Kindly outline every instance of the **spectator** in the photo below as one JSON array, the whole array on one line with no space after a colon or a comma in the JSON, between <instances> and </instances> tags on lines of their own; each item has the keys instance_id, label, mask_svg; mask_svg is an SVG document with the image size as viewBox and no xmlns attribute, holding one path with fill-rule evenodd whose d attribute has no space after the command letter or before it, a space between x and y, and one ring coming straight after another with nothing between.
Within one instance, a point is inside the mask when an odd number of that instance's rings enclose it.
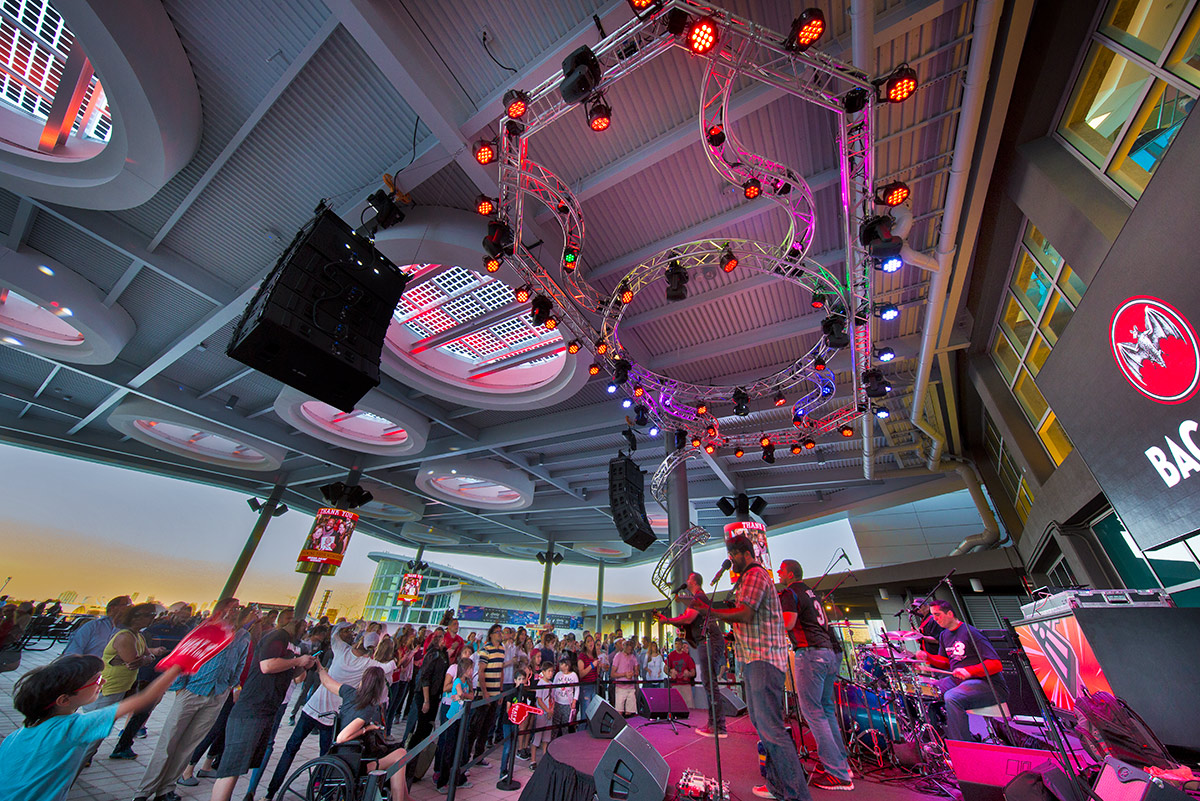
<instances>
[{"instance_id":1,"label":"spectator","mask_svg":"<svg viewBox=\"0 0 1200 801\"><path fill-rule=\"evenodd\" d=\"M435 631L427 647L421 672L417 682L415 700L421 702L413 707L416 714L416 722L411 736L407 743L409 750L427 737L433 729L438 712L443 683L449 664L442 643L442 634Z\"/></svg>"},{"instance_id":2,"label":"spectator","mask_svg":"<svg viewBox=\"0 0 1200 801\"><path fill-rule=\"evenodd\" d=\"M665 662L661 654L660 648L656 642L651 642L647 649L647 657L644 676L649 687L664 687L666 678L665 667Z\"/></svg>"},{"instance_id":3,"label":"spectator","mask_svg":"<svg viewBox=\"0 0 1200 801\"><path fill-rule=\"evenodd\" d=\"M139 784L135 799L157 799L168 795L177 781L184 786L195 786L199 781L189 775L186 780L181 777L189 757L212 727L226 699L238 682L250 648L249 633L239 630L230 642L192 676L180 676L170 687L175 696L159 737L155 751ZM238 599L228 597L218 601L210 618L211 622L229 621L237 615Z\"/></svg>"},{"instance_id":4,"label":"spectator","mask_svg":"<svg viewBox=\"0 0 1200 801\"><path fill-rule=\"evenodd\" d=\"M413 683L415 648L415 637L410 628L399 636L397 650L395 656L396 666L389 689L389 700L385 724L386 731L390 733L392 725L396 717L402 714L404 707L411 695Z\"/></svg>"},{"instance_id":5,"label":"spectator","mask_svg":"<svg viewBox=\"0 0 1200 801\"><path fill-rule=\"evenodd\" d=\"M579 690L576 675L572 669L571 658L564 656L558 662L558 672L554 677L554 682L553 698L554 702L552 723L554 724L553 737L556 738L565 734L567 727L572 721L576 711L579 694Z\"/></svg>"},{"instance_id":6,"label":"spectator","mask_svg":"<svg viewBox=\"0 0 1200 801\"><path fill-rule=\"evenodd\" d=\"M592 634L588 633L584 635L581 649L577 654L576 668L580 683L580 690L579 705L586 715L586 710L591 700L596 695L599 670L596 664L597 653L595 639Z\"/></svg>"},{"instance_id":7,"label":"spectator","mask_svg":"<svg viewBox=\"0 0 1200 801\"><path fill-rule=\"evenodd\" d=\"M539 746L547 746L552 738L552 731L547 727L553 716L553 702L551 695L554 683L555 667L551 661L542 665L536 693L537 703L543 713L533 726L539 730L533 732L531 742L530 770L535 772L537 765Z\"/></svg>"},{"instance_id":8,"label":"spectator","mask_svg":"<svg viewBox=\"0 0 1200 801\"><path fill-rule=\"evenodd\" d=\"M534 699L528 688L532 673L527 662L523 658L513 669L515 694L506 699L503 703L504 708L500 717L503 723L503 746L499 782L511 780L510 763L511 756L514 745L517 726L511 722L510 717L511 707L516 703L532 703ZM535 716L527 716L527 720Z\"/></svg>"},{"instance_id":9,"label":"spectator","mask_svg":"<svg viewBox=\"0 0 1200 801\"><path fill-rule=\"evenodd\" d=\"M329 646L330 634L330 626L318 623L308 634L306 646L302 646L302 653L315 655L322 666L327 668L331 662L333 653ZM289 719L289 725L295 725L297 713L312 695L319 683L317 671L306 671L305 680L299 691L295 693L295 699Z\"/></svg>"},{"instance_id":10,"label":"spectator","mask_svg":"<svg viewBox=\"0 0 1200 801\"><path fill-rule=\"evenodd\" d=\"M90 711L119 703L134 685L139 667L153 664L158 656L166 652L163 648L149 649L141 630L153 621L156 609L155 604L147 603L123 608L116 621L117 630L102 653L104 685L98 699L85 710ZM129 747L122 751L115 749L109 757L113 759L135 759L136 755ZM86 754L85 768L100 745L97 740Z\"/></svg>"},{"instance_id":11,"label":"spectator","mask_svg":"<svg viewBox=\"0 0 1200 801\"><path fill-rule=\"evenodd\" d=\"M506 653L502 642L503 630L501 624L494 624L489 628L484 646L476 653L477 661L476 670L478 687L483 701L503 692L503 678ZM496 715L498 708L499 702L480 707L472 712L469 724L468 754L473 744L473 758L482 768L490 765L482 758L488 744L489 736L495 728Z\"/></svg>"},{"instance_id":12,"label":"spectator","mask_svg":"<svg viewBox=\"0 0 1200 801\"><path fill-rule=\"evenodd\" d=\"M696 674L696 665L689 652L686 641L682 638L676 638L675 643L675 648L669 655L667 659L668 674L670 678L670 685L679 691L689 709L693 706L692 684Z\"/></svg>"},{"instance_id":13,"label":"spectator","mask_svg":"<svg viewBox=\"0 0 1200 801\"><path fill-rule=\"evenodd\" d=\"M443 645L446 651L448 659L453 663L458 657L465 643L464 639L458 634L460 627L459 621L455 619L450 619L447 624L445 634L443 638Z\"/></svg>"},{"instance_id":14,"label":"spectator","mask_svg":"<svg viewBox=\"0 0 1200 801\"><path fill-rule=\"evenodd\" d=\"M436 788L440 793L446 793L449 779L454 767L454 751L458 742L458 732L473 694L472 688L473 664L470 658L464 656L458 660L455 676L447 693L446 720L454 721L451 726L441 734L437 744L438 752L435 767L437 771ZM455 779L456 786L462 788L471 786L471 782L467 781L465 775L460 773Z\"/></svg>"},{"instance_id":15,"label":"spectator","mask_svg":"<svg viewBox=\"0 0 1200 801\"><path fill-rule=\"evenodd\" d=\"M628 716L637 714L636 693L636 684L639 674L639 669L636 657L633 652L634 641L630 639L624 641L622 651L616 653L612 659L611 677L615 683L615 707L620 714Z\"/></svg>"},{"instance_id":16,"label":"spectator","mask_svg":"<svg viewBox=\"0 0 1200 801\"><path fill-rule=\"evenodd\" d=\"M0 745L0 775L4 776L3 798L12 799L32 799L58 801L65 798L89 751L93 752L114 727L117 719L145 709L157 702L180 672L178 667L169 668L144 691L131 697L79 714L81 708L96 703L105 683L102 660L94 655L72 655L61 657L48 665L29 671L16 682L13 694L13 707L24 716L24 727L9 734Z\"/></svg>"},{"instance_id":17,"label":"spectator","mask_svg":"<svg viewBox=\"0 0 1200 801\"><path fill-rule=\"evenodd\" d=\"M87 621L72 633L62 655L90 654L102 658L103 652L116 630L116 617L126 608L133 604L129 596L118 596L107 603L105 616Z\"/></svg>"},{"instance_id":18,"label":"spectator","mask_svg":"<svg viewBox=\"0 0 1200 801\"><path fill-rule=\"evenodd\" d=\"M192 616L192 606L182 602L172 605L167 614L152 623L142 632L149 649L161 649L164 653L168 653L175 648L191 628L189 622ZM114 748L114 752L132 752L132 744L135 737L146 737L144 726L154 710L150 709L131 715ZM158 675L152 664L142 665L138 671L134 689L140 691L151 684Z\"/></svg>"}]
</instances>

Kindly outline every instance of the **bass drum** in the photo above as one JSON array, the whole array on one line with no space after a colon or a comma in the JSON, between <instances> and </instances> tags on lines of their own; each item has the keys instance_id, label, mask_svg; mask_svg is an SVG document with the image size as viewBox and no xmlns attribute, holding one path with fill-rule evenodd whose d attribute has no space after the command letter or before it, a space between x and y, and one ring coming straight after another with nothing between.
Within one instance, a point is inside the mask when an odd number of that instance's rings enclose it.
<instances>
[{"instance_id":1,"label":"bass drum","mask_svg":"<svg viewBox=\"0 0 1200 801\"><path fill-rule=\"evenodd\" d=\"M862 742L868 747L873 747L874 743L882 744L902 742L904 738L896 715L889 700L874 691L856 684L841 682L836 684L835 698L843 734L852 742Z\"/></svg>"}]
</instances>

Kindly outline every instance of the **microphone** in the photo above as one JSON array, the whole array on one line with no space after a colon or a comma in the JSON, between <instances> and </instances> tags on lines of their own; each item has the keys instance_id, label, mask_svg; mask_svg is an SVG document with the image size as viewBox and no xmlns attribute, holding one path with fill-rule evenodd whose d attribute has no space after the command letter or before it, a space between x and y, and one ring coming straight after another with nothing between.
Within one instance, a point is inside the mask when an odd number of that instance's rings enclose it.
<instances>
[{"instance_id":1,"label":"microphone","mask_svg":"<svg viewBox=\"0 0 1200 801\"><path fill-rule=\"evenodd\" d=\"M675 596L683 592L687 589L687 583L685 582L672 592Z\"/></svg>"},{"instance_id":2,"label":"microphone","mask_svg":"<svg viewBox=\"0 0 1200 801\"><path fill-rule=\"evenodd\" d=\"M722 564L719 573L711 580L710 586L716 586L729 568L732 566L731 559L726 559Z\"/></svg>"}]
</instances>

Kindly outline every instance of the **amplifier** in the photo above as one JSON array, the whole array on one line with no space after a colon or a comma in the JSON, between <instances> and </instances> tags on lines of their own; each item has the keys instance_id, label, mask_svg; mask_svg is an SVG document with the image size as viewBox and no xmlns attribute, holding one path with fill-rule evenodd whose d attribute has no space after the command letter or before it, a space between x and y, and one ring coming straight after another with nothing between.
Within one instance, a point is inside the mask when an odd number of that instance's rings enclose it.
<instances>
[{"instance_id":1,"label":"amplifier","mask_svg":"<svg viewBox=\"0 0 1200 801\"><path fill-rule=\"evenodd\" d=\"M1104 590L1066 590L1021 606L1021 610L1025 619L1081 608L1108 607L1170 607L1174 606L1169 594L1163 589L1145 590L1128 590L1124 589Z\"/></svg>"}]
</instances>

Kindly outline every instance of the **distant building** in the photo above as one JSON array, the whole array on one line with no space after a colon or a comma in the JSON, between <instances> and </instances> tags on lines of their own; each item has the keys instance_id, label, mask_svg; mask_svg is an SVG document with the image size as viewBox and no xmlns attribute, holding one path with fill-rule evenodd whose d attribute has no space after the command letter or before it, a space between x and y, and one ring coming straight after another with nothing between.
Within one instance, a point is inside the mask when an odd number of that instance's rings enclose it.
<instances>
[{"instance_id":1,"label":"distant building","mask_svg":"<svg viewBox=\"0 0 1200 801\"><path fill-rule=\"evenodd\" d=\"M405 574L410 572L408 567L409 557L383 552L371 552L368 557L378 563L368 594L363 618L367 620L390 623L437 626L447 609L455 609L463 632L477 631L484 632L494 623L512 626L536 626L539 622L541 596L537 593L508 590L489 580L445 565L429 562L429 569L423 572L417 601L407 606L397 599ZM569 631L595 630L595 599L553 596L549 597L548 616L560 634ZM606 615L614 610L606 607Z\"/></svg>"}]
</instances>

